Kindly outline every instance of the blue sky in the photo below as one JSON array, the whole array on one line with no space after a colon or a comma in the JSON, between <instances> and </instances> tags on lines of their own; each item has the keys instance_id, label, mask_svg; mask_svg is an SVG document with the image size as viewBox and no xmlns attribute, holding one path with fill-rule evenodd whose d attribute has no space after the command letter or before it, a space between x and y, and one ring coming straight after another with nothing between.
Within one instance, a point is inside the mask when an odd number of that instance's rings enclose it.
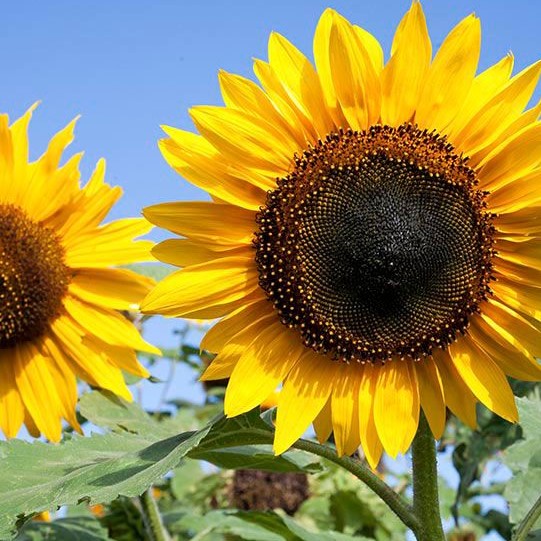
<instances>
[{"instance_id":1,"label":"blue sky","mask_svg":"<svg viewBox=\"0 0 541 541\"><path fill-rule=\"evenodd\" d=\"M252 57L266 58L267 35L274 30L283 34L311 57L313 31L319 16L328 5L375 34L388 54L394 29L409 5L408 0L355 1L289 0L267 1L232 1L202 0L197 2L153 0L75 1L71 0L23 1L3 3L0 39L0 64L2 68L0 110L15 118L36 100L42 100L31 126L31 155L36 158L45 147L50 136L77 114L82 114L70 152L84 150L83 179L87 178L98 158L104 156L108 164L108 182L124 187L125 196L111 214L115 218L138 215L144 205L179 199L197 199L205 196L168 168L159 153L156 142L161 135L160 123L188 129L192 126L187 111L194 104L221 104L216 75L220 68L251 77ZM512 50L517 71L541 57L539 33L541 2L529 0L428 0L423 3L434 48L438 46L448 31L463 17L474 11L482 19L483 41L480 65L483 69ZM193 393L192 376L181 369L177 372L173 395ZM171 328L159 323L152 328L152 336ZM156 232L154 238L165 238Z\"/></svg>"},{"instance_id":2,"label":"blue sky","mask_svg":"<svg viewBox=\"0 0 541 541\"><path fill-rule=\"evenodd\" d=\"M313 32L319 15L329 5L376 35L388 53L394 29L409 5L408 0L356 1L289 0L267 1L186 1L140 0L90 1L54 0L49 2L23 1L3 3L0 39L0 64L2 68L0 110L15 118L37 99L42 100L31 125L31 152L35 157L41 152L52 134L77 114L82 114L71 151L86 150L82 168L87 177L98 157L105 156L108 164L108 181L125 187L125 195L113 212L114 217L138 215L142 206L168 200L201 198L201 194L168 168L157 149L156 141L161 136L160 123L189 129L191 125L187 111L194 104L221 104L216 74L220 68L252 77L252 57L266 58L267 35L274 30L284 34L307 54L311 55ZM517 70L541 57L538 22L541 18L541 2L496 0L427 0L424 4L433 44L437 46L455 23L474 10L481 18L483 29L482 67L486 67L511 50L515 53Z\"/></svg>"}]
</instances>

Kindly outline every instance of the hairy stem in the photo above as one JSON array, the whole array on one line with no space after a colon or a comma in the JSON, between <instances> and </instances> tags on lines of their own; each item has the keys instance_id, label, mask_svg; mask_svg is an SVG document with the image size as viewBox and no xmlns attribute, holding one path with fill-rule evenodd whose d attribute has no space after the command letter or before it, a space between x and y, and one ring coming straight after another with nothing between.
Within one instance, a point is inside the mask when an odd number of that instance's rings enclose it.
<instances>
[{"instance_id":1,"label":"hairy stem","mask_svg":"<svg viewBox=\"0 0 541 541\"><path fill-rule=\"evenodd\" d=\"M404 524L416 533L421 529L421 525L411 508L406 501L367 467L355 460L349 457L338 457L335 450L329 447L310 441L301 439L296 442L293 447L324 458L340 466L353 474L365 484L382 499Z\"/></svg>"},{"instance_id":2,"label":"hairy stem","mask_svg":"<svg viewBox=\"0 0 541 541\"><path fill-rule=\"evenodd\" d=\"M414 532L418 541L445 541L439 506L437 466L437 459L435 441L423 412L421 411L418 430L412 445L413 493L413 511L420 524L419 530Z\"/></svg>"},{"instance_id":3,"label":"hairy stem","mask_svg":"<svg viewBox=\"0 0 541 541\"><path fill-rule=\"evenodd\" d=\"M163 523L161 515L152 493L152 487L151 487L142 494L139 498L143 519L150 541L172 541Z\"/></svg>"},{"instance_id":4,"label":"hairy stem","mask_svg":"<svg viewBox=\"0 0 541 541\"><path fill-rule=\"evenodd\" d=\"M532 507L524 518L520 523L516 529L513 536L513 541L522 541L526 540L530 531L539 517L541 516L541 495L536 501Z\"/></svg>"}]
</instances>

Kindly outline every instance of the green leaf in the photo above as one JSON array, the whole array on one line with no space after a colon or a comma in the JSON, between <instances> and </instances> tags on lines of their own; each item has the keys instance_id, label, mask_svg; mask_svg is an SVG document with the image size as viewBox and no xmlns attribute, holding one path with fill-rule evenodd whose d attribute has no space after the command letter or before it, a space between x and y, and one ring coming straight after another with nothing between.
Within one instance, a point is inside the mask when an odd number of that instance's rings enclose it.
<instances>
[{"instance_id":1,"label":"green leaf","mask_svg":"<svg viewBox=\"0 0 541 541\"><path fill-rule=\"evenodd\" d=\"M218 448L204 451L205 442L203 441L201 446L189 454L190 457L208 461L219 467L227 469L256 469L277 472L296 472L313 473L321 470L321 465L318 458L299 451L293 450L285 453L280 456L275 456L270 445L248 445L225 448Z\"/></svg>"},{"instance_id":2,"label":"green leaf","mask_svg":"<svg viewBox=\"0 0 541 541\"><path fill-rule=\"evenodd\" d=\"M520 424L522 428L524 439L515 443L505 451L503 461L513 472L514 476L507 484L504 491L504 496L508 501L510 509L509 518L511 523L517 524L524 518L534 502L538 499L541 492L541 455L539 447L539 440L541 436L541 400L537 398L517 398L517 404L520 415ZM541 520L537 520L536 526L541 528Z\"/></svg>"},{"instance_id":3,"label":"green leaf","mask_svg":"<svg viewBox=\"0 0 541 541\"><path fill-rule=\"evenodd\" d=\"M173 436L134 405L115 399L114 401L100 393L95 392L83 399L85 414L90 418L114 429L111 433L86 437L75 435L65 439L59 446L39 442L31 443L19 440L0 442L0 459L2 463L2 482L0 486L0 539L8 538L15 526L19 515L24 518L37 511L50 510L62 505L76 504L83 500L93 503L109 502L121 494L130 497L139 495L154 482L176 466L182 458L210 432L211 424L200 431ZM119 412L118 423L108 415L109 407Z\"/></svg>"},{"instance_id":4,"label":"green leaf","mask_svg":"<svg viewBox=\"0 0 541 541\"><path fill-rule=\"evenodd\" d=\"M56 520L52 522L30 522L26 524L17 537L17 541L108 541L111 539L108 535L107 529L101 526L100 522L96 519L91 517L70 517Z\"/></svg>"},{"instance_id":5,"label":"green leaf","mask_svg":"<svg viewBox=\"0 0 541 541\"><path fill-rule=\"evenodd\" d=\"M307 529L291 518L286 515L280 515L274 512L246 511L232 511L219 510L210 512L203 516L186 515L175 526L189 535L192 540L203 541L213 533L230 534L249 541L372 541L368 538L356 536L354 537L333 531L320 532Z\"/></svg>"},{"instance_id":6,"label":"green leaf","mask_svg":"<svg viewBox=\"0 0 541 541\"><path fill-rule=\"evenodd\" d=\"M310 531L302 527L290 517L285 515L280 517L281 519L291 532L303 541L371 541L369 538L360 536L352 536L335 531L317 532Z\"/></svg>"},{"instance_id":7,"label":"green leaf","mask_svg":"<svg viewBox=\"0 0 541 541\"><path fill-rule=\"evenodd\" d=\"M219 511L212 511L202 516L192 515L186 515L175 525L178 530L188 533L190 539L201 541L208 539L208 535L212 533L218 533L235 535L245 540L252 541L297 541L297 538L289 533L287 528L273 520L271 525L266 521L262 520L250 521L241 519L232 512L217 510Z\"/></svg>"},{"instance_id":8,"label":"green leaf","mask_svg":"<svg viewBox=\"0 0 541 541\"><path fill-rule=\"evenodd\" d=\"M170 484L173 495L179 500L183 500L188 495L197 491L197 487L203 477L205 477L205 474L201 468L199 462L194 460L186 460L173 471L173 476Z\"/></svg>"},{"instance_id":9,"label":"green leaf","mask_svg":"<svg viewBox=\"0 0 541 541\"><path fill-rule=\"evenodd\" d=\"M236 467L241 465L256 466L281 471L317 471L317 461L294 450L278 458L273 456L270 447L273 437L273 427L261 419L258 408L246 414L230 419L220 416L200 430L178 434L179 426L183 430L199 423L197 417L189 408L187 416L181 411L177 416L160 421L141 410L138 405L130 403L106 393L93 392L81 397L81 412L89 420L111 431L105 434L95 434L90 437L70 436L58 445L16 440L0 443L0 459L2 463L2 482L0 486L0 540L8 537L17 524L35 512L86 501L90 503L107 503L120 496L132 497L140 494L158 479L176 467L184 457L209 459Z\"/></svg>"}]
</instances>

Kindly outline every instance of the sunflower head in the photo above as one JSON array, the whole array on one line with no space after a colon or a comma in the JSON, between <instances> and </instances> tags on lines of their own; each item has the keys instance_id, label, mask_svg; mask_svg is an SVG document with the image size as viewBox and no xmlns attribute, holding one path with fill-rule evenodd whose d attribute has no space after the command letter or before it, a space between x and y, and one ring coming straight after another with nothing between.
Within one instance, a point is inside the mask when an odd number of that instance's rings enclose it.
<instances>
[{"instance_id":1,"label":"sunflower head","mask_svg":"<svg viewBox=\"0 0 541 541\"><path fill-rule=\"evenodd\" d=\"M152 281L127 270L112 267L149 259L150 242L132 240L151 228L144 219L127 219L101 225L102 221L121 194L121 189L104 183L105 163L99 162L89 182L82 189L79 184L79 154L60 165L63 150L72 140L75 121L54 136L44 154L36 162L29 162L27 128L34 106L22 117L10 125L6 114L0 117L0 427L9 438L15 436L24 422L32 435L42 434L56 442L61 436L61 419L67 420L75 429L80 430L75 414L77 394L77 377L94 386L104 388L131 399L120 370L126 370L142 377L149 375L136 359L135 350L160 353L143 340L134 326L118 310L134 310L152 285Z\"/></svg>"},{"instance_id":2,"label":"sunflower head","mask_svg":"<svg viewBox=\"0 0 541 541\"><path fill-rule=\"evenodd\" d=\"M222 318L204 337L201 347L218 354L202 378L230 378L225 399L226 415L237 415L260 404L280 386L277 408L275 452L283 452L312 424L322 442L333 432L339 454L352 453L361 442L370 465L375 466L384 450L393 456L408 449L423 409L435 437L442 435L447 407L473 427L477 401L511 422L518 416L507 377L540 380L541 332L540 214L541 144L540 105L526 109L540 75L540 62L512 76L513 57L509 55L479 74L480 21L471 14L452 29L434 56L421 5L415 1L398 26L388 60L375 37L331 10L323 12L314 36L314 65L285 38L274 32L269 39L269 61L255 60L254 71L259 83L221 71L219 78L225 106L194 107L190 113L200 135L166 127L169 138L159 142L165 158L186 179L209 192L213 202L165 203L144 210L150 221L184 237L163 242L153 250L157 258L184 268L157 285L144 302L145 311L183 317Z\"/></svg>"}]
</instances>

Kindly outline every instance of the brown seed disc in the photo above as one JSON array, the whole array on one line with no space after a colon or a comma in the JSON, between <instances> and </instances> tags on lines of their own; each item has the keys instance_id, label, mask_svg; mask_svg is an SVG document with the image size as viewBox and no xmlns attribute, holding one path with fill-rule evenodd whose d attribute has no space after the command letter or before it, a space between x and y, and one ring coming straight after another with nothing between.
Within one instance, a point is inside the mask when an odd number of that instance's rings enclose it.
<instances>
[{"instance_id":1,"label":"brown seed disc","mask_svg":"<svg viewBox=\"0 0 541 541\"><path fill-rule=\"evenodd\" d=\"M70 278L69 270L64 261L64 250L57 236L52 230L29 218L23 210L16 206L8 204L0 204L0 348L10 348L22 343L38 338L46 331L50 324L60 313L63 298L66 292Z\"/></svg>"},{"instance_id":2,"label":"brown seed disc","mask_svg":"<svg viewBox=\"0 0 541 541\"><path fill-rule=\"evenodd\" d=\"M418 359L430 354L435 346L444 348L466 329L469 317L490 292L494 229L491 214L486 212L485 193L477 189L476 174L443 137L408 124L395 128L377 125L364 132L342 131L332 134L297 158L292 173L278 181L278 187L268 194L266 204L257 215L259 230L255 237L256 259L261 284L285 325L298 329L306 346L346 361L385 361L395 357Z\"/></svg>"}]
</instances>

